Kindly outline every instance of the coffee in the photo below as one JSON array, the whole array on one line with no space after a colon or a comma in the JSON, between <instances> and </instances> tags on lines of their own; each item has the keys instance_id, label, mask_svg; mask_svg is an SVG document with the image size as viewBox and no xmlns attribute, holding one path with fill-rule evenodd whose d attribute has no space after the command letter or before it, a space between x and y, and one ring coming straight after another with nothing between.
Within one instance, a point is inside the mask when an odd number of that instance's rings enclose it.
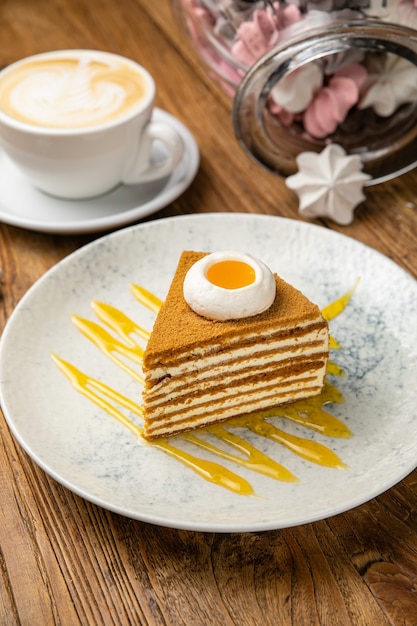
<instances>
[{"instance_id":1,"label":"coffee","mask_svg":"<svg viewBox=\"0 0 417 626\"><path fill-rule=\"evenodd\" d=\"M62 50L43 53L17 62L0 71L0 147L36 188L51 195L68 199L90 198L104 194L121 184L137 186L145 182L161 180L172 174L184 155L184 143L174 123L153 120L155 91L154 80L147 70L132 60L105 51L89 50ZM155 141L164 145L164 157L160 159L153 158Z\"/></svg>"},{"instance_id":2,"label":"coffee","mask_svg":"<svg viewBox=\"0 0 417 626\"><path fill-rule=\"evenodd\" d=\"M45 128L66 129L86 128L112 122L126 116L149 96L150 89L145 76L136 66L118 57L95 51L72 51L70 55L57 52L53 54L16 63L0 77L0 109L9 116L21 122Z\"/></svg>"}]
</instances>

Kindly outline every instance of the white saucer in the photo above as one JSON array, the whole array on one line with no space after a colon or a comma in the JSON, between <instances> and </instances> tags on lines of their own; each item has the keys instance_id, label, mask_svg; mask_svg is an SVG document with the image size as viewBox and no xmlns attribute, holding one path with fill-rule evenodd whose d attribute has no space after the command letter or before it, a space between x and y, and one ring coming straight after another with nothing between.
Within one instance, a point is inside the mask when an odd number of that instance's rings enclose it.
<instances>
[{"instance_id":1,"label":"white saucer","mask_svg":"<svg viewBox=\"0 0 417 626\"><path fill-rule=\"evenodd\" d=\"M4 153L0 150L0 221L13 225L36 231L67 234L78 233L99 232L131 223L152 214L175 200L190 185L196 174L199 164L199 151L196 141L188 129L178 120L166 112L156 108L154 112L154 120L169 122L180 134L186 147L185 153L181 162L169 178L134 186L121 186L106 195L88 200L63 200L43 194L31 185ZM158 146L154 146L155 156L158 157Z\"/></svg>"}]
</instances>

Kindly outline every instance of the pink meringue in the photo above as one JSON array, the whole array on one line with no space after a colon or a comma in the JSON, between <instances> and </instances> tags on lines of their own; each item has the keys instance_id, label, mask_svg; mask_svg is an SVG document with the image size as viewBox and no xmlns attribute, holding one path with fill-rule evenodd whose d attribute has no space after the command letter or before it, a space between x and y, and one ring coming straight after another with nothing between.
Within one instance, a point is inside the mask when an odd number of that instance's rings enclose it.
<instances>
[{"instance_id":1,"label":"pink meringue","mask_svg":"<svg viewBox=\"0 0 417 626\"><path fill-rule=\"evenodd\" d=\"M275 2L274 5L275 15L277 27L279 31L283 31L285 29L301 20L302 16L299 8L295 5L290 4L287 6L282 6L279 2Z\"/></svg>"},{"instance_id":2,"label":"pink meringue","mask_svg":"<svg viewBox=\"0 0 417 626\"><path fill-rule=\"evenodd\" d=\"M358 101L360 93L360 88L365 80L367 72L365 68L358 64L352 64L339 70L331 77L327 86L322 88L315 96L304 112L303 117L304 126L307 132L314 137L318 138L322 138L332 134L340 123L344 121L349 111Z\"/></svg>"},{"instance_id":3,"label":"pink meringue","mask_svg":"<svg viewBox=\"0 0 417 626\"><path fill-rule=\"evenodd\" d=\"M237 32L238 39L232 47L232 55L239 61L249 67L253 64L263 55L267 52L277 43L279 36L274 16L268 11L255 10L251 21L242 23Z\"/></svg>"},{"instance_id":4,"label":"pink meringue","mask_svg":"<svg viewBox=\"0 0 417 626\"><path fill-rule=\"evenodd\" d=\"M237 38L232 47L231 52L235 59L241 62L249 68L262 56L274 47L278 42L280 38L280 32L289 26L301 19L301 14L299 8L293 5L282 7L278 2L274 4L274 13L267 9L263 10L255 10L250 21L244 22L240 25L237 31Z\"/></svg>"},{"instance_id":5,"label":"pink meringue","mask_svg":"<svg viewBox=\"0 0 417 626\"><path fill-rule=\"evenodd\" d=\"M279 119L280 122L285 126L290 126L294 121L298 119L298 116L285 110L282 106L276 103L270 95L268 102L268 109L273 116Z\"/></svg>"}]
</instances>

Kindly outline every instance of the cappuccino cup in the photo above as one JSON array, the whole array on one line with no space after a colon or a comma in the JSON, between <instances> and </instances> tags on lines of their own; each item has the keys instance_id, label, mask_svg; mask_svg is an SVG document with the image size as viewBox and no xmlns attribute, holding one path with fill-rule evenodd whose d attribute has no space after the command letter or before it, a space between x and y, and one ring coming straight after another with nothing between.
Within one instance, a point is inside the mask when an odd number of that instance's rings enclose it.
<instances>
[{"instance_id":1,"label":"cappuccino cup","mask_svg":"<svg viewBox=\"0 0 417 626\"><path fill-rule=\"evenodd\" d=\"M133 185L156 180L170 175L184 156L184 145L181 137L175 128L166 123L152 121L155 93L155 82L147 70L132 60L108 52L92 50L64 50L44 53L22 59L0 71L0 146L33 185L45 193L65 199L78 199L94 197L109 192L120 184ZM152 148L155 141L160 144L163 157L155 162L152 156Z\"/></svg>"}]
</instances>

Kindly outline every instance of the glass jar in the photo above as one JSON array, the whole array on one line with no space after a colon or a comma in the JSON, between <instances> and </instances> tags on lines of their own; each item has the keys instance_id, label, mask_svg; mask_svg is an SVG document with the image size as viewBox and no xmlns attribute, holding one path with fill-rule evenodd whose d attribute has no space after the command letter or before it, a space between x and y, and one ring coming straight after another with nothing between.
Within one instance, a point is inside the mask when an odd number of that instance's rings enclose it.
<instances>
[{"instance_id":1,"label":"glass jar","mask_svg":"<svg viewBox=\"0 0 417 626\"><path fill-rule=\"evenodd\" d=\"M232 110L233 128L239 142L253 160L284 177L297 173L297 158L300 153L310 152L320 153L328 144L339 144L348 155L358 155L369 178L368 185L381 182L415 168L417 158L417 0L298 0L285 2L275 1L223 0L175 0L174 6L198 53L204 60L209 72L233 98Z\"/></svg>"}]
</instances>

